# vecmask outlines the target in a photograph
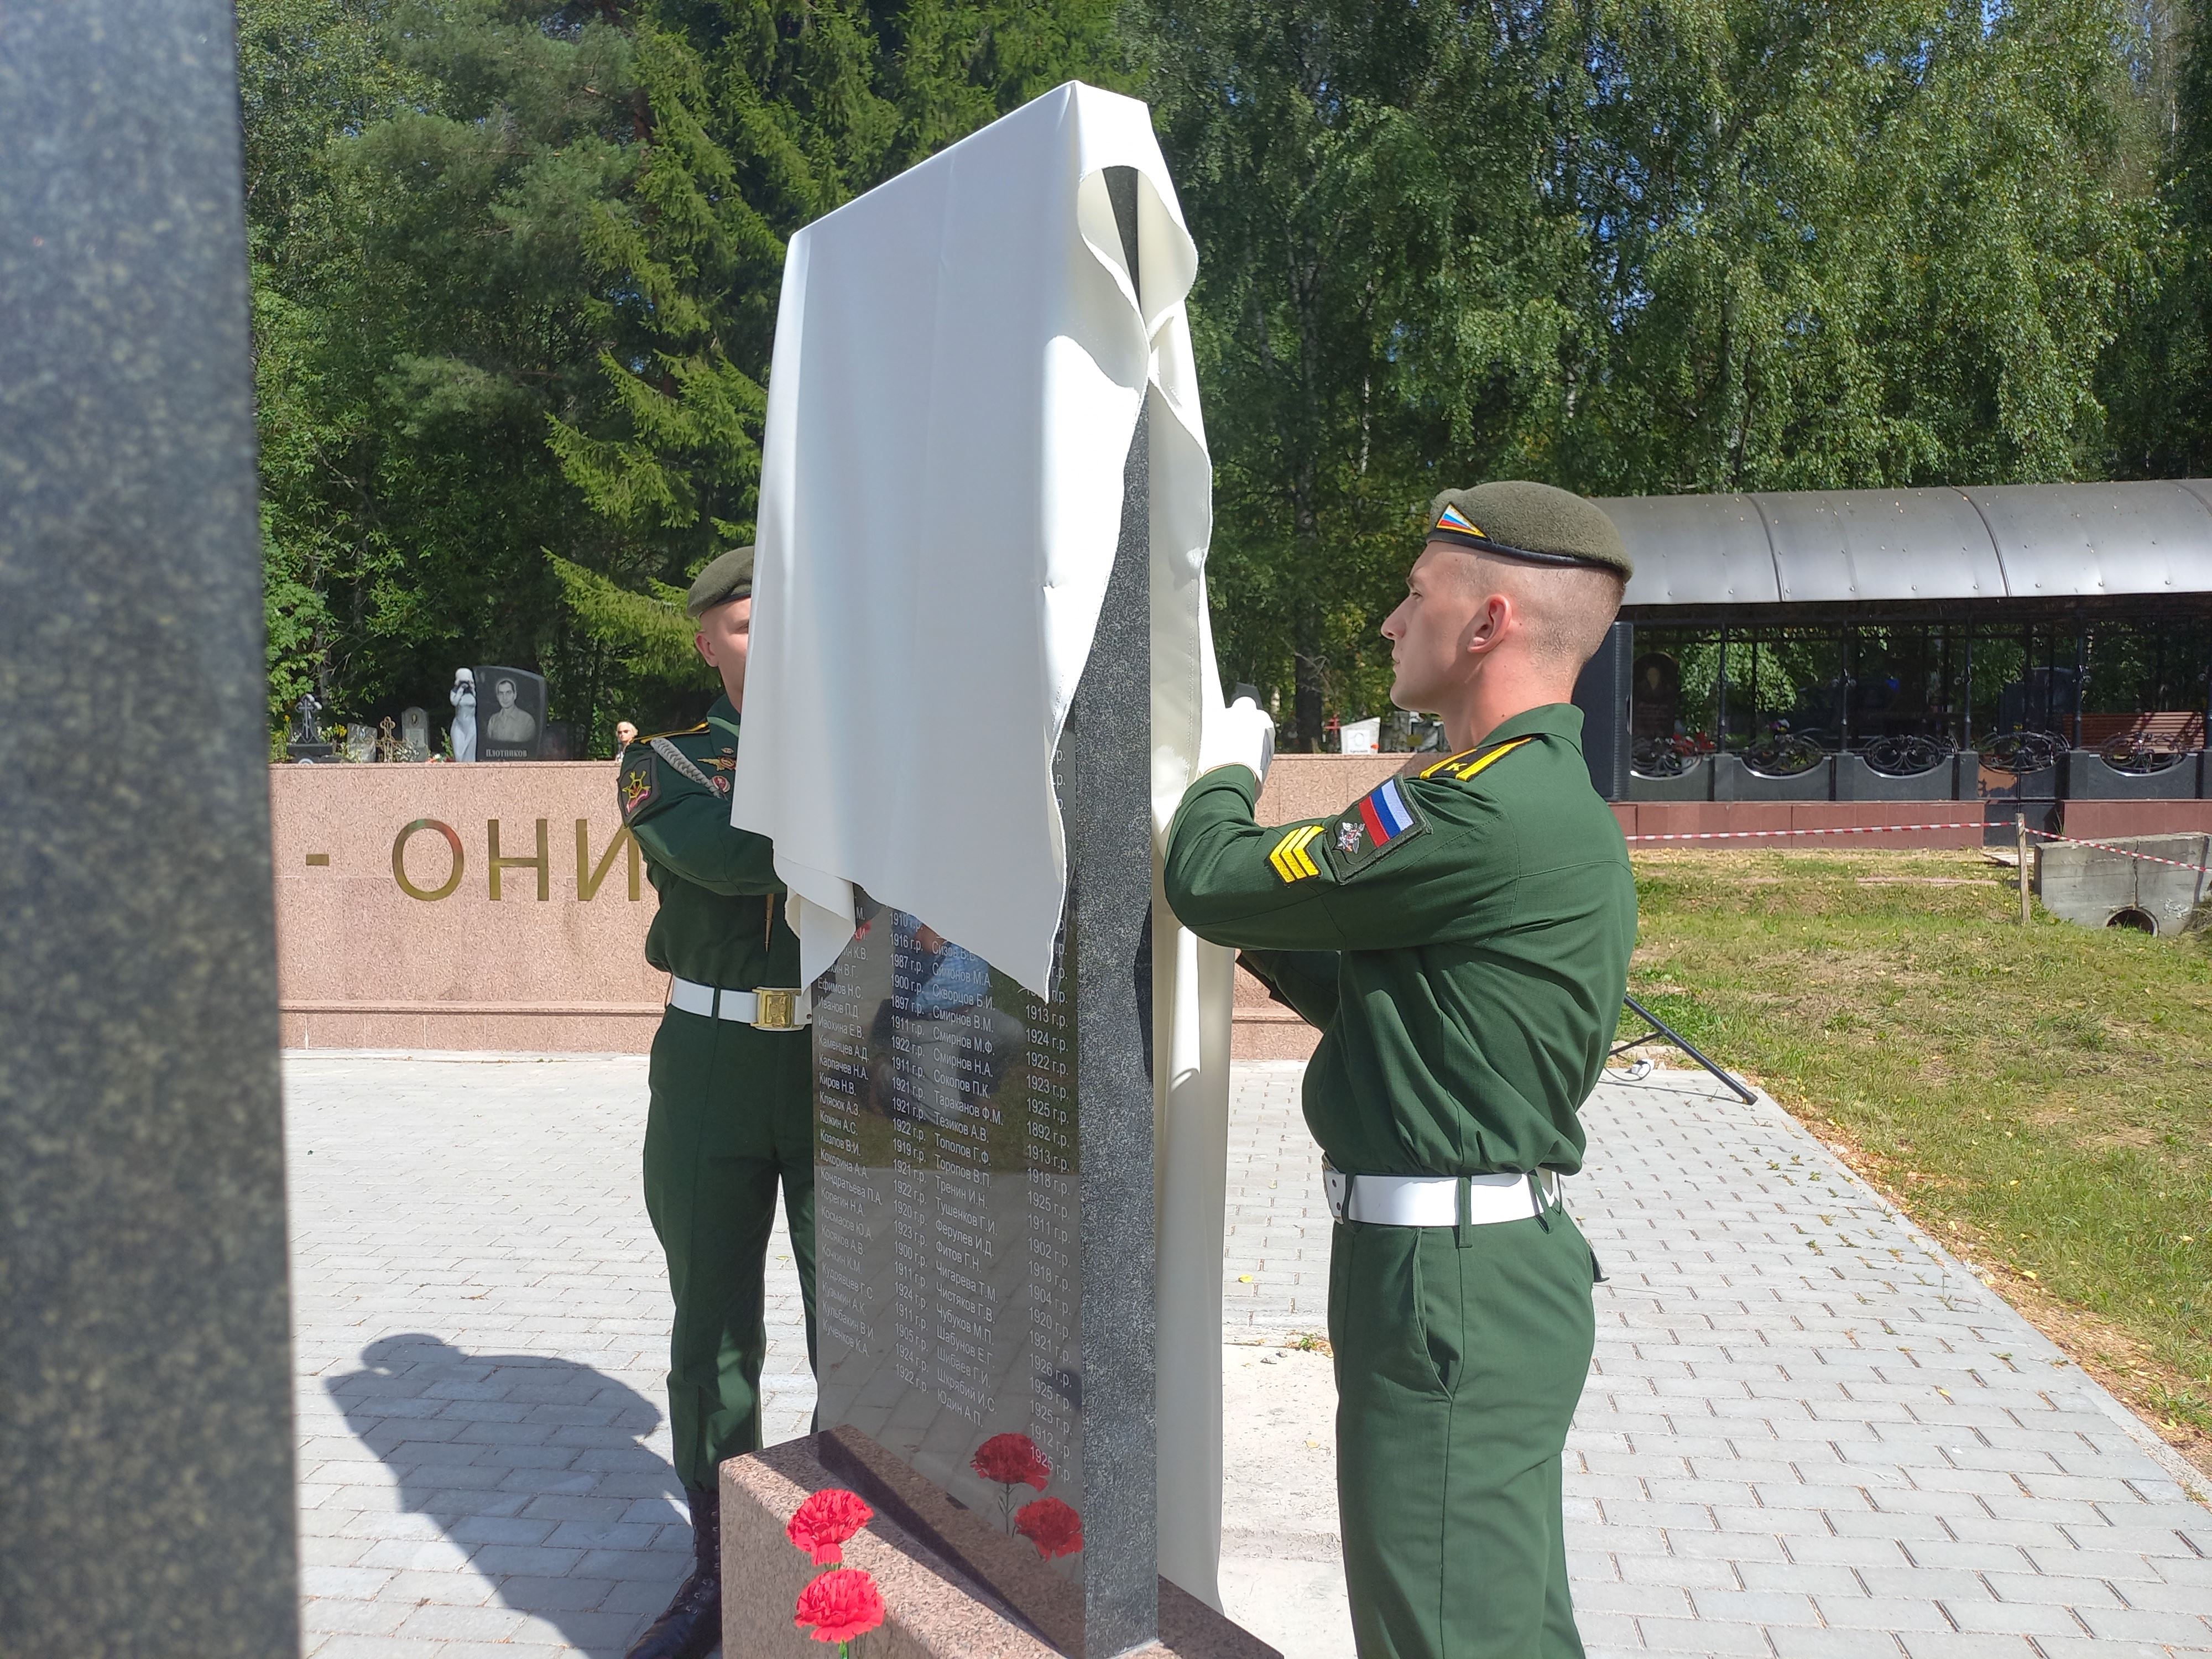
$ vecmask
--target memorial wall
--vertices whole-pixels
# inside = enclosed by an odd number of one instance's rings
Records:
[[[612,762],[277,765],[270,769],[283,1040],[288,1048],[392,1048],[531,1052],[644,1052],[658,1022],[666,981],[645,965],[642,945],[658,902],[616,806]],[[1285,756],[1272,770],[1261,810],[1284,817],[1335,811],[1392,768],[1395,757]],[[1299,1057],[1311,1047],[1311,1037],[1251,981],[1239,988],[1239,1057]]]
[[[642,1052],[649,1046],[665,994],[665,977],[646,966],[642,943],[658,905],[641,856],[616,807],[613,763],[284,764],[270,769],[283,1040],[287,1048],[392,1048],[527,1051]]]
[[[283,1042],[288,1048],[395,1048],[531,1052],[642,1052],[649,1046],[665,994],[665,977],[647,969],[641,950],[657,901],[615,805],[612,762],[276,766],[270,769]],[[1614,809],[1629,834],[1765,832],[1929,819],[1926,803],[1619,803]],[[1266,823],[1334,812],[1396,768],[1402,756],[1284,756],[1277,758],[1259,805]],[[2212,830],[2207,803],[2070,803],[2067,819],[2074,832],[2094,837]],[[1240,973],[1234,1043],[1237,1059],[1304,1058],[1314,1044],[1312,1031]],[[1882,836],[1885,847],[1978,845],[1978,834],[1936,831]]]

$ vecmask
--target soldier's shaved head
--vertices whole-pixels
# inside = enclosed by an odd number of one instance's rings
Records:
[[[1429,544],[1441,556],[1439,562],[1481,598],[1494,592],[1509,598],[1525,632],[1523,647],[1534,659],[1576,676],[1597,651],[1618,613],[1626,584],[1620,574],[1601,567],[1539,565],[1438,542]]]

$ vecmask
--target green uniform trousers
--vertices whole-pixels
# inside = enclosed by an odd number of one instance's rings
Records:
[[[1583,1651],[1571,1610],[1563,1540],[1561,1453],[1594,1350],[1593,1254],[1565,1209],[1553,1206],[1544,1218],[1454,1229],[1339,1223],[1332,1247],[1329,1325],[1337,1375],[1340,1508],[1351,1611],[1359,1659],[1578,1659]]]
[[[665,1254],[675,1310],[667,1382],[675,1468],[686,1487],[713,1489],[720,1462],[761,1448],[760,1379],[765,1354],[764,1268],[780,1182],[802,1291],[810,1368],[817,1348],[811,1041],[805,1033],[767,1032],[670,1008],[665,1013],[650,1055],[650,1112],[644,1146],[644,1183],[648,1212]]]

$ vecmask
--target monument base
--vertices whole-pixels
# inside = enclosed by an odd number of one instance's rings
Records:
[[[988,1562],[1011,1550],[1028,1553],[1027,1543],[1006,1538],[986,1516],[953,1503],[934,1487],[917,1480],[896,1493],[896,1504],[915,1524],[904,1526],[867,1492],[877,1518],[843,1547],[846,1564],[871,1573],[886,1604],[884,1624],[854,1644],[866,1659],[1057,1659],[1060,1651],[1010,1614],[1003,1601],[946,1558],[951,1554]],[[827,1650],[793,1623],[793,1612],[801,1589],[819,1572],[786,1536],[786,1524],[809,1495],[824,1487],[854,1486],[854,1479],[823,1465],[823,1437],[817,1434],[726,1462],[720,1468],[724,1602],[724,1653],[750,1659],[819,1659]],[[1129,1659],[1281,1659],[1278,1651],[1163,1578],[1160,1582],[1159,1640],[1133,1651]],[[934,1534],[943,1553],[916,1536],[921,1528]]]

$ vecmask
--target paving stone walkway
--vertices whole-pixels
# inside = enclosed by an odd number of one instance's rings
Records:
[[[2212,1653],[2212,1521],[2111,1398],[1766,1102],[1747,1109],[1703,1083],[1666,1073],[1644,1085],[1607,1084],[1591,1103],[1592,1166],[1570,1198],[1612,1279],[1599,1290],[1600,1346],[1570,1451],[1569,1509],[1577,1601],[1590,1652],[2001,1656]],[[659,1408],[666,1293],[636,1187],[645,1094],[641,1059],[315,1054],[287,1060],[307,1648],[319,1659],[578,1653],[615,1659],[682,1575],[689,1543]],[[1328,1361],[1280,1345],[1324,1325],[1328,1224],[1296,1101],[1297,1065],[1238,1068],[1225,1278],[1230,1437],[1224,1588],[1231,1611],[1297,1659],[1348,1653],[1332,1510]],[[802,1432],[811,1406],[787,1245],[771,1245],[769,1437]]]

